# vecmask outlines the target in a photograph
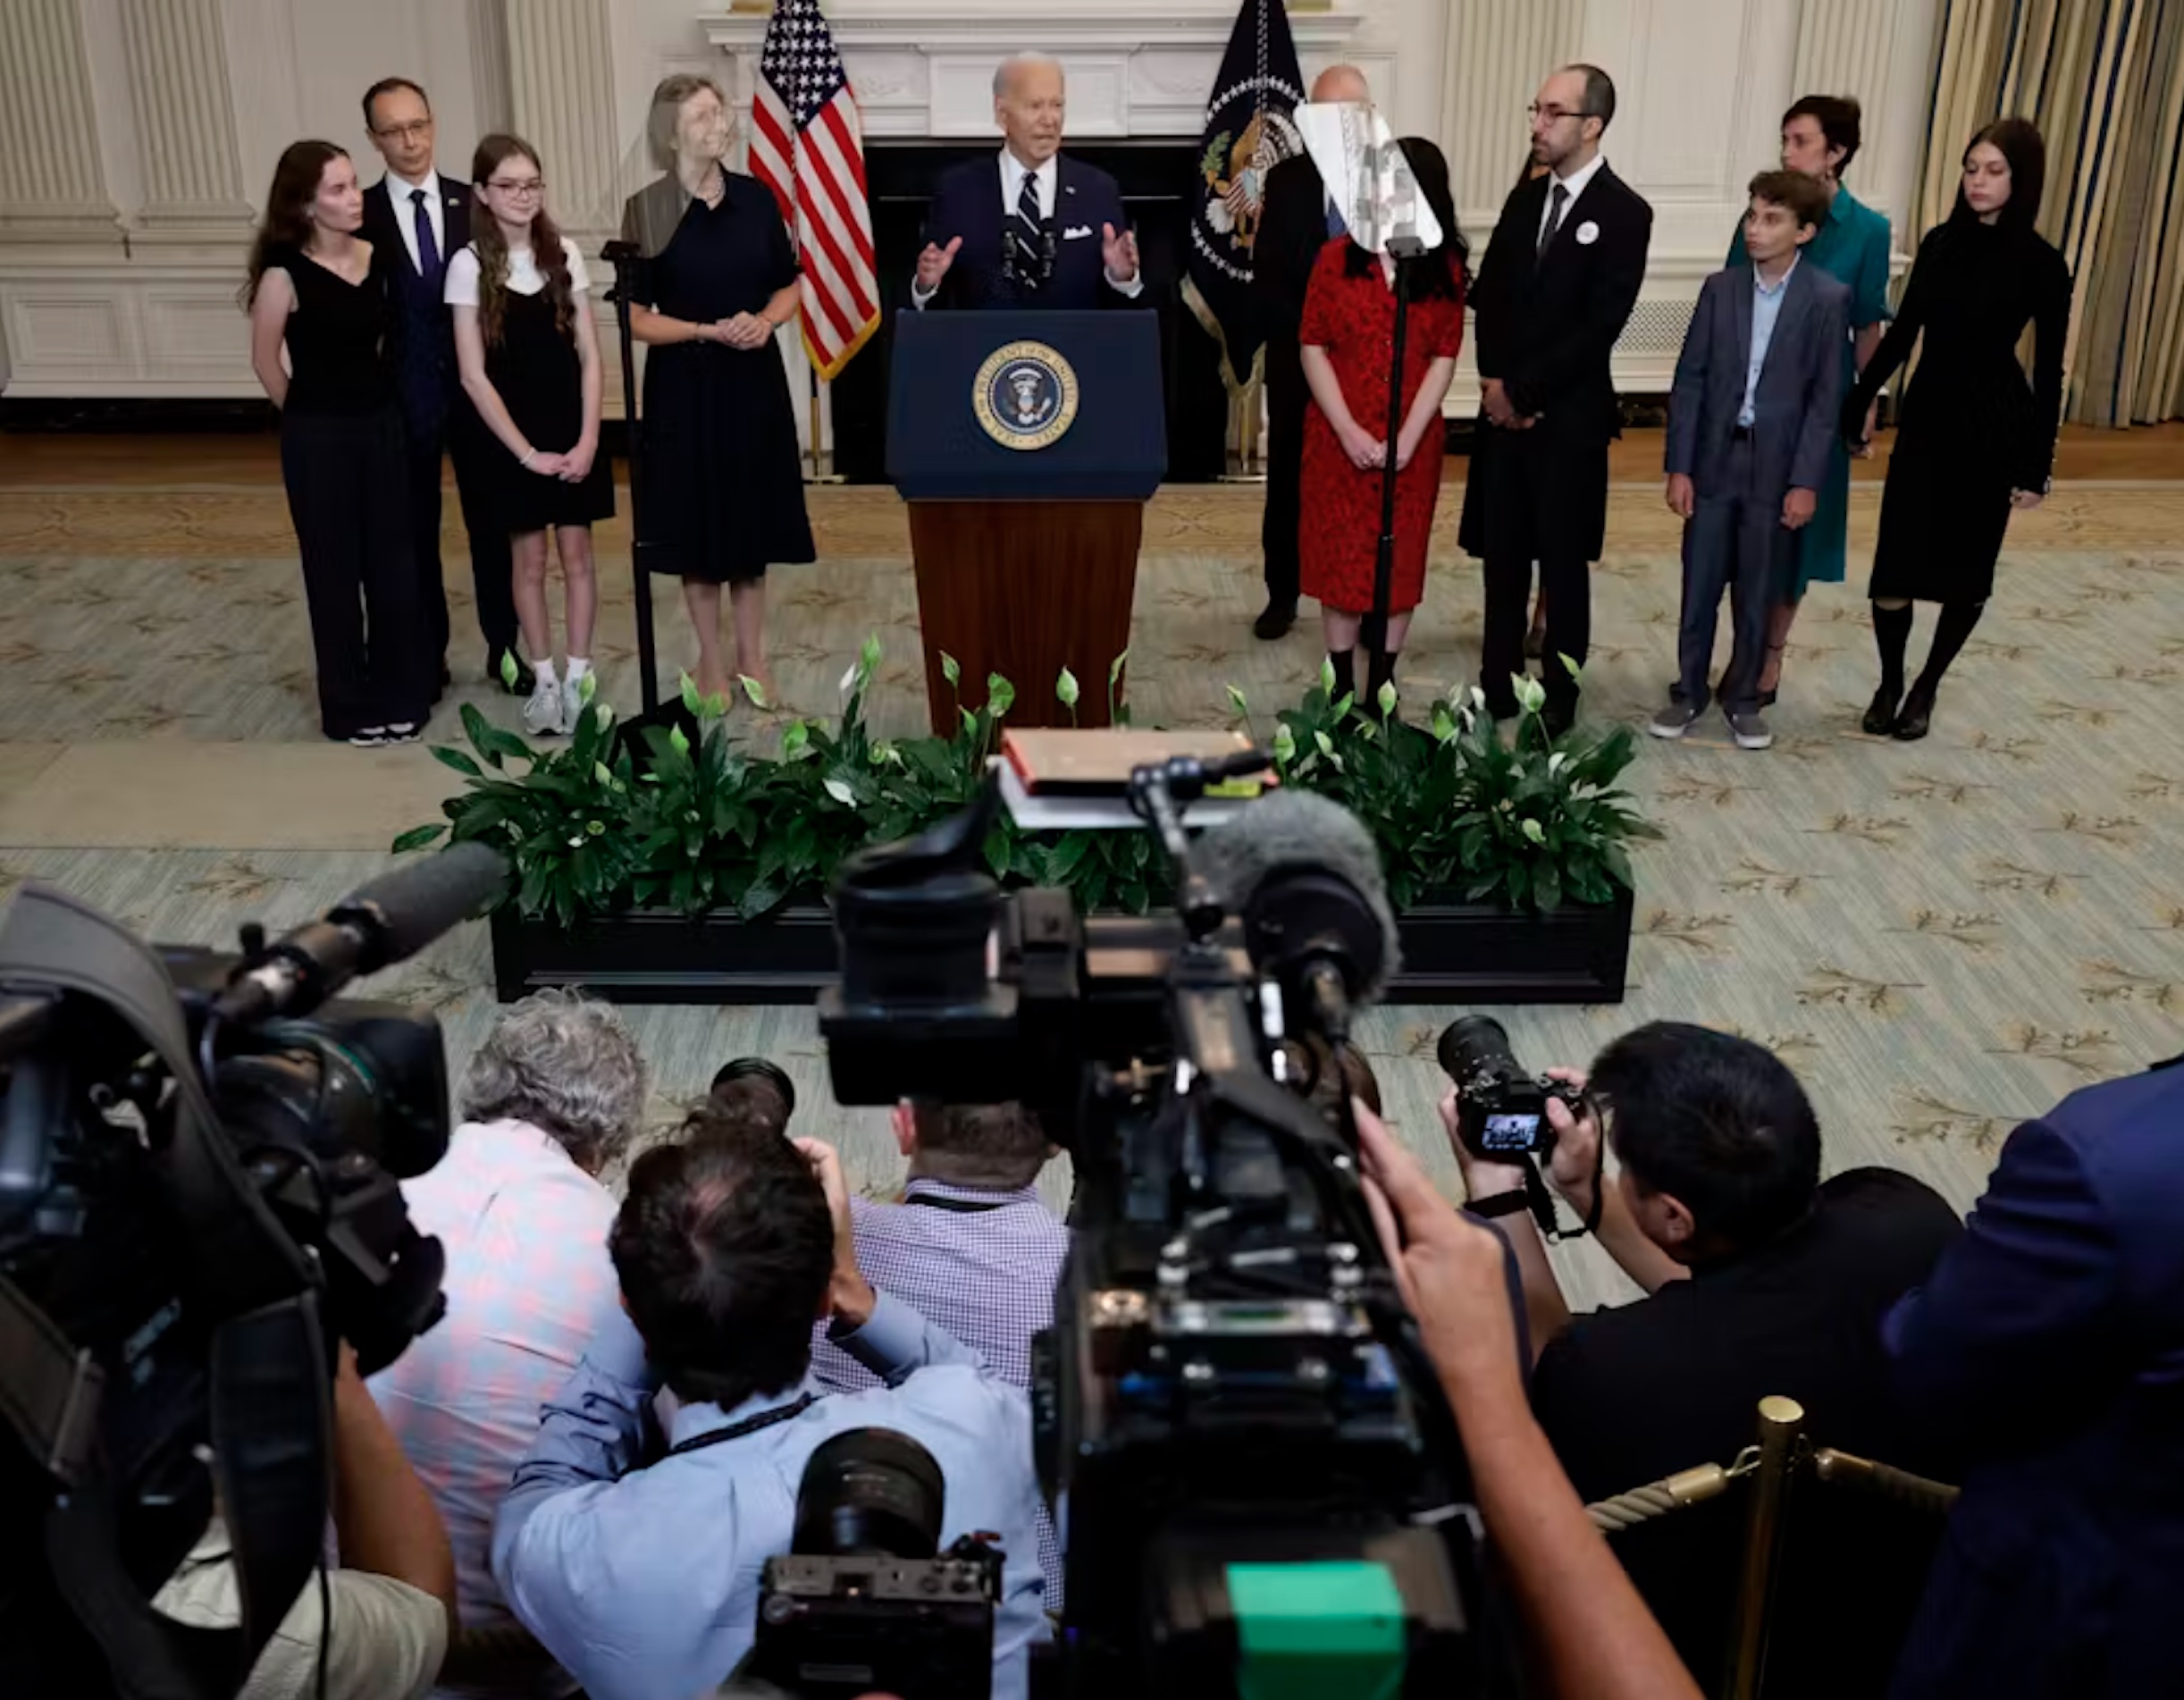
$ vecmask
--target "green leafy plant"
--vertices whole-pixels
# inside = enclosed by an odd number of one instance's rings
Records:
[[[466,704],[462,719],[471,751],[435,747],[433,755],[465,778],[465,790],[442,806],[448,821],[401,835],[398,853],[451,841],[486,840],[509,854],[520,875],[512,899],[523,913],[563,924],[634,905],[762,917],[794,899],[819,896],[844,861],[865,846],[917,834],[968,807],[983,784],[1016,693],[1006,678],[989,676],[984,708],[962,706],[959,663],[944,654],[942,674],[957,694],[952,735],[892,741],[873,736],[863,711],[882,651],[872,637],[842,680],[839,720],[793,720],[779,728],[774,752],[760,754],[729,724],[725,697],[702,698],[685,677],[683,703],[699,729],[647,728],[643,771],[615,739],[611,710],[589,701],[567,745],[533,747]],[[1536,683],[1519,690],[1525,713],[1509,745],[1481,711],[1481,698],[1434,703],[1423,726],[1333,696],[1331,669],[1275,721],[1269,741],[1284,783],[1326,795],[1359,816],[1381,847],[1392,900],[1399,910],[1441,891],[1530,909],[1606,901],[1632,880],[1627,845],[1657,836],[1615,784],[1635,753],[1628,728],[1547,737]],[[1172,896],[1163,861],[1145,832],[1077,830],[1036,837],[1003,818],[982,846],[988,868],[1006,883],[1066,886],[1084,908],[1144,913]],[[1230,706],[1255,740],[1261,736],[1243,692],[1230,687]],[[1054,693],[1074,719],[1079,682],[1064,670]],[[1107,677],[1111,716],[1121,722],[1120,658]],[[764,705],[754,681],[743,681],[745,695]]]

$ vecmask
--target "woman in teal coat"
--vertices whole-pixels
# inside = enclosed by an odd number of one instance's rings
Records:
[[[1892,232],[1887,218],[1855,199],[1840,181],[1861,145],[1861,106],[1848,97],[1807,96],[1790,107],[1781,122],[1782,167],[1819,179],[1831,196],[1828,215],[1802,256],[1852,289],[1851,336],[1844,349],[1846,395],[1878,344],[1892,313],[1887,300]],[[1813,519],[1798,534],[1794,575],[1783,601],[1772,611],[1760,682],[1763,706],[1776,701],[1786,641],[1806,588],[1814,583],[1840,583],[1845,579],[1850,472],[1848,450],[1837,442]],[[1727,259],[1731,265],[1748,264],[1741,223]]]

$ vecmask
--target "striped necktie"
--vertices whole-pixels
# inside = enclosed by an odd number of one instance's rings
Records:
[[[1012,224],[1011,236],[1016,257],[1015,271],[1020,294],[1035,294],[1043,287],[1045,265],[1045,223],[1041,206],[1038,180],[1035,173],[1027,172],[1022,175],[1016,212]]]

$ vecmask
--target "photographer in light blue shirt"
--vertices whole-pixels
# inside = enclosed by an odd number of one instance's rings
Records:
[[[876,1293],[858,1270],[839,1161],[830,1148],[749,1129],[708,1127],[714,1112],[700,1108],[680,1142],[650,1150],[634,1166],[609,1242],[632,1330],[601,1338],[553,1402],[494,1524],[492,1566],[513,1612],[595,1700],[659,1700],[710,1691],[751,1649],[764,1562],[790,1549],[802,1471],[818,1446],[844,1430],[882,1426],[909,1435],[932,1452],[947,1483],[940,1544],[977,1530],[997,1533],[1007,1557],[994,1646],[995,1700],[1023,1700],[1029,1644],[1046,1634],[1035,1521],[1038,1499],[1025,1394],[990,1377],[976,1356],[898,1302]],[[836,1342],[888,1380],[886,1388],[826,1394],[810,1373],[811,1316],[832,1316]],[[663,1437],[652,1418],[653,1397],[662,1381],[681,1403]]]

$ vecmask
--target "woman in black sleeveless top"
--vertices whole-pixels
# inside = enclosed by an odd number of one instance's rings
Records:
[[[408,532],[404,443],[388,360],[388,282],[370,245],[358,240],[363,202],[353,165],[344,151],[322,140],[290,145],[278,164],[244,297],[251,315],[253,369],[281,414],[282,472],[298,537],[315,656],[322,728],[327,736],[366,748],[417,739],[432,703],[434,657],[429,657]]]

